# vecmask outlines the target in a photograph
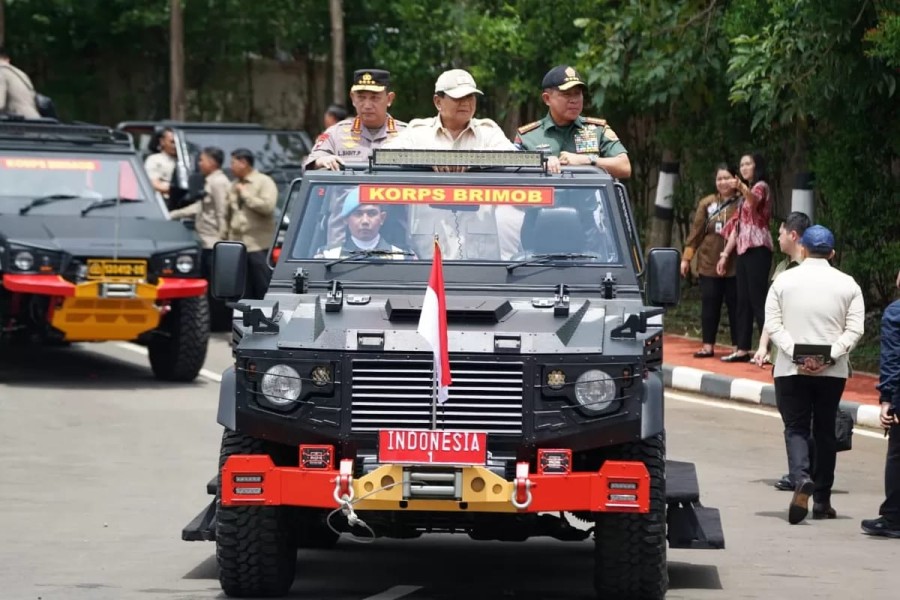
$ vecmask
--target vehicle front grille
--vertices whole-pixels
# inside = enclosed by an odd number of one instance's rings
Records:
[[[353,359],[352,364],[352,420],[351,429],[355,432],[372,432],[388,428],[415,429],[432,427],[433,365],[431,360]],[[436,429],[444,429],[484,431],[493,434],[521,435],[522,431],[524,365],[520,362],[487,362],[451,360],[452,384],[449,389],[449,400],[436,408]]]

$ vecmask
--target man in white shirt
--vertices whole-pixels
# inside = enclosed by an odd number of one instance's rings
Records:
[[[477,106],[476,95],[483,95],[471,74],[461,68],[443,72],[436,81],[433,100],[438,116],[410,121],[404,131],[384,144],[383,148],[404,149],[477,150],[517,150],[497,123],[490,119],[474,119]],[[434,236],[437,235],[446,260],[486,259],[495,261],[501,257],[497,220],[493,207],[481,206],[478,211],[453,211],[433,208],[427,205],[410,206],[410,232],[417,255],[429,259],[433,251]],[[443,167],[435,170],[447,172],[456,172],[464,170],[456,167]]]
[[[436,81],[433,102],[439,114],[434,117],[413,119],[399,135],[384,144],[383,148],[408,149],[485,150],[516,150],[515,146],[506,136],[498,124],[494,120],[473,118],[477,107],[477,95],[483,95],[471,74],[462,69],[454,69],[442,73]]]
[[[10,57],[4,47],[0,44],[0,114],[5,113],[21,116],[28,119],[34,119],[41,118],[36,106],[36,97],[34,87],[28,75],[11,64]]]
[[[160,134],[159,141],[159,151],[147,157],[144,166],[153,187],[168,202],[170,187],[176,164],[176,149],[174,131],[166,127]]]
[[[828,261],[834,254],[834,236],[827,228],[816,225],[807,229],[801,238],[804,260],[796,267],[781,274],[770,286],[765,307],[765,329],[779,350],[774,367],[776,400],[784,425],[784,433],[790,473],[795,489],[789,508],[788,521],[794,525],[807,517],[809,497],[813,496],[813,519],[836,518],[836,513],[830,504],[836,458],[835,424],[838,407],[848,374],[849,354],[862,335],[864,327],[864,303],[860,287],[852,278],[832,267]],[[794,360],[796,344],[829,346],[828,356],[823,360],[808,358],[798,365]],[[814,472],[810,472],[809,439],[811,432],[811,420],[816,452]]]

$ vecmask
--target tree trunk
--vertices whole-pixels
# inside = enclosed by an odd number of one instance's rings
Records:
[[[674,214],[673,205],[673,195],[678,176],[679,165],[674,159],[674,154],[668,150],[664,150],[662,163],[660,167],[653,218],[651,228],[649,248],[660,247],[670,247],[672,239],[672,230]]]
[[[330,0],[331,35],[332,39],[332,61],[333,75],[332,102],[343,105],[345,101],[346,90],[345,75],[345,48],[342,0]]]
[[[183,20],[181,0],[171,0],[170,5],[170,118],[179,121],[185,120],[186,104],[184,69]]]

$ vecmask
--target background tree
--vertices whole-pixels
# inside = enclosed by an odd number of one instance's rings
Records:
[[[457,67],[472,71],[486,95],[479,101],[479,115],[497,119],[511,137],[516,127],[545,115],[539,87],[543,73],[556,64],[575,64],[589,80],[589,115],[607,118],[627,146],[635,174],[627,181],[639,221],[645,228],[652,212],[659,165],[664,154],[681,165],[675,193],[676,245],[698,197],[713,191],[712,168],[723,159],[735,162],[742,152],[760,149],[769,159],[778,217],[790,210],[791,177],[797,172],[814,171],[818,220],[835,229],[840,241],[839,265],[858,278],[873,309],[886,303],[894,294],[891,280],[900,264],[900,243],[891,232],[900,231],[900,125],[897,118],[897,82],[900,66],[900,11],[895,0],[572,0],[564,6],[535,0],[356,0],[344,13],[345,65],[332,47],[331,3],[312,0],[208,0],[184,3],[185,86],[188,118],[266,122],[318,131],[324,106],[347,92],[340,79],[356,68],[381,67],[391,71],[398,97],[391,112],[401,119],[433,115],[433,84],[440,71]],[[169,115],[169,3],[165,0],[14,0],[6,3],[7,46],[43,92],[52,96],[64,117],[112,124],[126,118],[159,118]],[[281,94],[273,105],[273,88]]]

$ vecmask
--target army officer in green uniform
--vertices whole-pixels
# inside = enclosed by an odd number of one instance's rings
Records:
[[[523,150],[547,152],[551,157],[548,167],[551,172],[559,172],[561,166],[591,165],[603,168],[614,177],[624,179],[631,176],[631,165],[625,148],[616,134],[603,119],[581,116],[584,100],[584,89],[586,85],[573,67],[563,65],[551,69],[544,77],[542,83],[542,99],[549,109],[548,114],[542,119],[519,128],[514,142]]]

